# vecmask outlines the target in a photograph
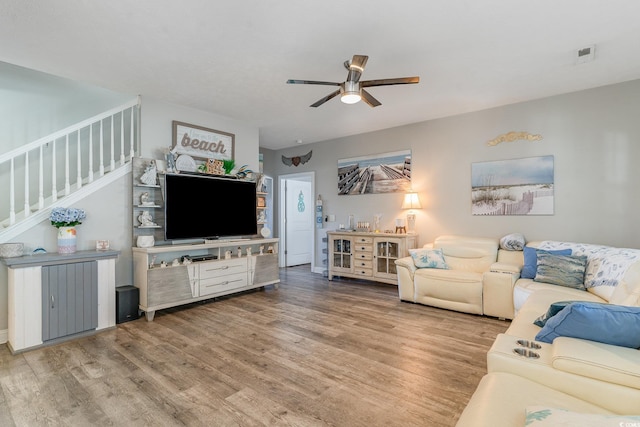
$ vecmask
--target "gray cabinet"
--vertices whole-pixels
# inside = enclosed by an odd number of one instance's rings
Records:
[[[96,329],[98,325],[98,273],[96,261],[42,266],[42,342],[90,330]]]
[[[0,259],[8,268],[7,310],[8,317],[7,344],[12,353],[18,352],[57,342],[56,336],[62,340],[75,335],[80,336],[116,326],[115,281],[116,271],[115,264],[119,252],[112,250],[99,251],[87,250],[69,254],[50,253],[38,255]]]

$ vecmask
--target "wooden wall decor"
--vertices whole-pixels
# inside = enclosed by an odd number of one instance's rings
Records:
[[[487,144],[489,146],[495,146],[503,142],[512,142],[517,140],[538,141],[544,138],[539,134],[532,134],[528,132],[522,131],[520,132],[512,131],[507,133],[500,135],[492,140],[488,141]]]
[[[173,135],[173,144],[171,150],[172,153],[185,154],[194,158],[205,159],[234,160],[235,138],[234,134],[195,125],[177,121],[172,121]]]
[[[290,166],[292,165],[297,167],[298,165],[307,163],[310,159],[312,156],[312,151],[310,151],[306,154],[301,156],[288,157],[282,156],[282,161],[284,165]]]

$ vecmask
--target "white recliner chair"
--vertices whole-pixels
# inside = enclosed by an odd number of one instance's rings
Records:
[[[436,238],[432,245],[425,245],[425,248],[441,249],[448,269],[428,268],[416,268],[411,257],[406,257],[396,261],[398,276],[399,295],[401,300],[423,304],[446,309],[475,314],[483,314],[483,273],[490,271],[492,264],[496,262],[499,244],[497,239],[446,235]]]

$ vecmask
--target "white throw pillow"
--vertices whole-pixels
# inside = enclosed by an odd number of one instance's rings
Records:
[[[445,261],[442,249],[410,249],[409,252],[413,260],[414,264],[417,268],[425,268],[448,269],[448,267]]]
[[[541,406],[528,406],[526,410],[525,426],[540,427],[572,427],[576,426],[583,427],[613,427],[640,426],[640,416],[610,415],[579,413],[556,408],[552,408]]]
[[[522,251],[526,243],[524,235],[520,233],[513,233],[502,237],[499,243],[501,249],[512,251]]]

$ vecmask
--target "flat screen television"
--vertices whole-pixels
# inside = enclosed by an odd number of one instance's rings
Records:
[[[257,234],[256,186],[254,182],[234,179],[201,175],[179,174],[165,174],[165,240],[214,239],[225,237],[249,237]]]

